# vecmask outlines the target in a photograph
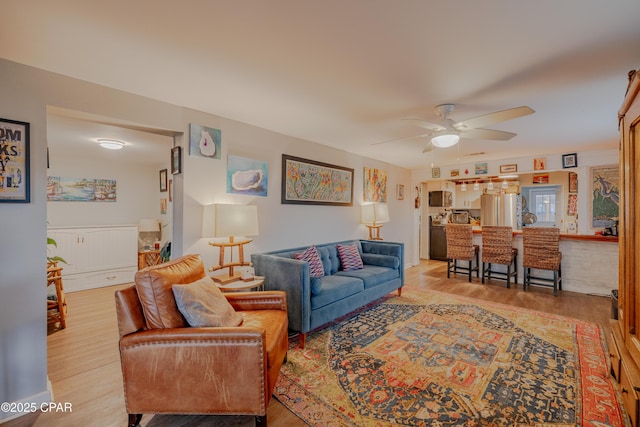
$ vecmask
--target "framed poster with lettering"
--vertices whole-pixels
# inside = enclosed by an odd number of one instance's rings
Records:
[[[29,135],[30,123],[4,119],[0,119],[0,202],[11,202],[26,203],[30,202],[30,184]]]

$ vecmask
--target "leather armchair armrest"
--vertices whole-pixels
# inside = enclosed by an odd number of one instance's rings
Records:
[[[251,310],[277,310],[286,311],[287,309],[286,293],[282,291],[261,291],[257,292],[244,292],[226,293],[225,296],[234,308],[236,311]]]
[[[166,406],[166,396],[180,397],[171,403],[171,413],[224,413],[265,414],[267,403],[265,399],[267,358],[264,331],[256,328],[242,327],[184,328],[146,330],[125,336],[120,339],[120,349],[125,389],[125,399],[128,413],[161,413]]]

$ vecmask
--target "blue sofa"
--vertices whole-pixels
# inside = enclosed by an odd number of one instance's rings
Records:
[[[404,243],[367,240],[350,240],[316,245],[324,268],[325,277],[310,277],[309,263],[295,259],[295,255],[304,251],[307,247],[294,248],[250,255],[257,275],[265,276],[265,290],[281,290],[286,292],[289,321],[289,328],[300,333],[300,346],[304,347],[306,333],[349,313],[397,289],[399,296],[404,282]],[[365,268],[349,271],[343,271],[337,249],[338,244],[357,246]]]

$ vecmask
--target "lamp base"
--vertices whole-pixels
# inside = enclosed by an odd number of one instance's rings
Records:
[[[369,224],[365,224],[366,226],[369,230],[369,240],[383,240],[380,236],[380,229],[382,226],[382,224],[373,225]]]

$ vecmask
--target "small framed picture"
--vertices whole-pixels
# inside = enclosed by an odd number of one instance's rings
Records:
[[[517,172],[517,164],[509,164],[507,165],[500,165],[500,169],[499,169],[501,174],[509,173],[513,173]]]
[[[569,172],[568,175],[568,181],[569,179],[568,185],[569,189],[569,193],[577,193],[578,191],[578,177],[577,173],[573,172]]]
[[[546,159],[545,157],[542,157],[538,158],[534,158],[534,169],[535,171],[544,170],[546,169]]]
[[[159,171],[159,184],[160,192],[167,192],[167,169],[163,169]]]
[[[171,173],[174,174],[180,174],[181,172],[182,156],[182,150],[180,146],[176,146],[171,149]]]
[[[433,167],[432,170],[432,178],[440,178],[440,168],[438,167]]]
[[[572,153],[570,154],[566,154],[562,155],[562,167],[565,168],[573,168],[578,166],[577,161],[577,153]]]
[[[456,177],[460,175],[460,170],[458,169],[452,169],[450,172],[450,176],[452,177]]]
[[[479,163],[475,164],[475,174],[478,175],[487,174],[488,172],[488,163],[484,162],[485,163]]]
[[[402,184],[397,184],[396,190],[396,194],[397,200],[404,200],[404,185]]]

